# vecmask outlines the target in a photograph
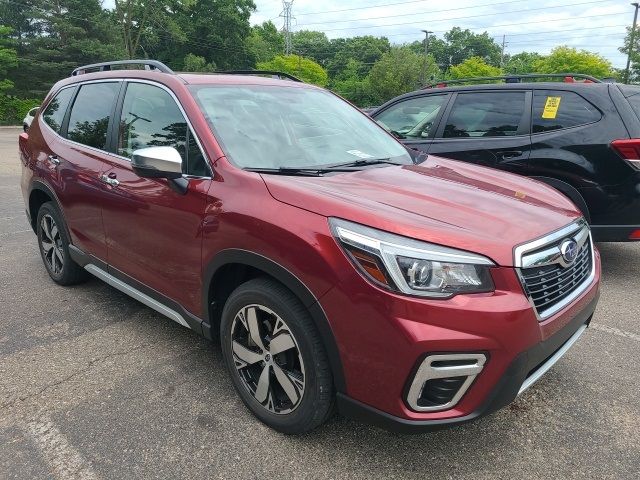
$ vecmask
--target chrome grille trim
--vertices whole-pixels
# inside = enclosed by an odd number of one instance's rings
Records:
[[[571,224],[536,240],[517,246],[514,250],[514,264],[522,286],[540,322],[557,313],[574,301],[592,282],[595,275],[595,259],[593,243],[588,225],[583,218]],[[577,257],[571,264],[567,264],[560,252],[560,245],[563,240],[569,238],[575,240],[578,245],[579,253]],[[557,265],[557,270],[534,275],[526,275],[527,270]],[[569,291],[558,294],[562,289]],[[540,288],[545,284],[547,288]],[[577,280],[578,284],[572,285]]]

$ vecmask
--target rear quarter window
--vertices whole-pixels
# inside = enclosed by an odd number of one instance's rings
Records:
[[[568,91],[546,90],[534,90],[532,118],[532,133],[539,133],[578,126],[596,122],[602,118],[600,111],[593,105],[578,94]]]
[[[94,148],[105,149],[107,141],[107,130],[111,114],[120,86],[119,82],[106,82],[85,84],[81,86],[71,110],[67,134],[68,139]]]
[[[60,133],[61,126],[68,106],[74,92],[74,88],[65,88],[58,93],[49,103],[42,116],[43,119],[46,124],[57,133]]]

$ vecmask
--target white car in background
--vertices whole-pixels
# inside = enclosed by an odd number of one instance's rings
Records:
[[[26,132],[29,128],[39,108],[40,107],[35,107],[30,110],[27,113],[24,119],[23,120],[23,130]]]

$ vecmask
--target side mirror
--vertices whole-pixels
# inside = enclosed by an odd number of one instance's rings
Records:
[[[177,179],[182,176],[182,159],[179,153],[175,148],[166,146],[156,146],[135,150],[132,155],[132,168],[139,176],[147,178],[158,178]]]

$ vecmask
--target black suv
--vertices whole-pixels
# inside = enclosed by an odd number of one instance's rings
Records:
[[[371,116],[408,146],[432,154],[505,170],[539,180],[560,190],[578,206],[592,225],[594,241],[619,241],[640,240],[640,87],[605,82],[583,75],[563,74],[559,75],[532,75],[476,78],[438,83],[393,99],[376,109]],[[450,86],[453,83],[475,82],[484,84]],[[560,77],[563,81],[533,81]]]

